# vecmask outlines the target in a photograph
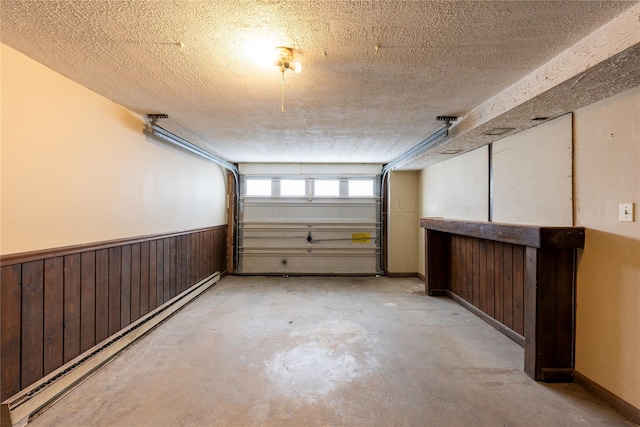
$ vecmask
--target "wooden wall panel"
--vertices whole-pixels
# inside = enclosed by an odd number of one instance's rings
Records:
[[[169,262],[170,271],[169,294],[169,298],[165,298],[165,301],[167,301],[175,296],[177,292],[177,236],[169,238],[170,255]]]
[[[227,229],[217,229],[216,231],[218,235],[215,239],[213,243],[217,245],[218,255],[218,265],[214,267],[216,271],[226,271],[228,263],[227,261],[228,251],[228,244],[222,243],[223,242],[228,242],[227,235]]]
[[[80,305],[80,351],[83,352],[96,345],[96,251],[90,251],[81,254],[81,275],[80,294],[81,298]]]
[[[212,230],[211,233],[212,260],[212,267],[210,268],[215,269],[219,266],[220,260],[219,258],[221,250],[220,249],[216,243],[220,237],[218,230]]]
[[[1,275],[0,340],[0,399],[5,400],[122,329],[216,271],[222,272],[226,265],[226,225],[213,229],[119,241],[112,245],[101,243],[22,254],[14,254],[2,257]]]
[[[461,239],[457,236],[451,236],[451,261],[450,261],[452,270],[451,271],[451,276],[450,278],[452,291],[453,289],[456,294],[460,295],[462,292],[460,288],[462,281],[461,277],[462,271],[461,264],[462,260],[461,255]]]
[[[525,259],[524,246],[515,245],[460,235],[450,235],[450,279],[448,287],[452,292],[483,312],[521,335],[524,333],[524,275]]]
[[[193,257],[193,253],[191,251],[189,235],[185,235],[183,240],[184,254],[185,252],[184,261],[183,280],[185,284],[184,287],[188,288],[191,282],[190,273],[191,261]]]
[[[162,293],[163,297],[159,304],[160,305],[167,301],[171,298],[171,263],[172,265],[171,239],[166,237],[163,241],[163,252],[164,256],[163,263],[164,268],[163,273],[163,291]]]
[[[483,239],[478,239],[479,243],[478,252],[478,274],[479,286],[478,284],[479,292],[478,303],[477,307],[482,311],[486,313],[487,311],[487,272],[489,269],[487,263],[487,241]]]
[[[159,306],[163,304],[164,298],[164,273],[165,269],[164,267],[165,263],[164,250],[164,239],[159,239],[156,243],[156,299],[155,303],[154,308]]]
[[[464,281],[465,293],[465,299],[472,303],[473,301],[473,250],[472,239],[465,237],[464,240],[464,247],[466,252],[465,263],[465,269],[466,273]]]
[[[120,328],[123,328],[129,325],[131,321],[131,245],[123,245],[121,252],[121,262],[120,285]]]
[[[194,234],[188,234],[187,237],[187,242],[189,249],[188,272],[188,283],[195,283],[197,274],[196,273],[196,267],[195,269],[197,256],[195,249],[195,238]]]
[[[216,230],[212,230],[209,232],[210,236],[210,254],[211,260],[210,269],[215,269],[218,264],[218,252],[219,252],[216,244],[215,243],[216,239],[218,236]]]
[[[81,316],[80,312],[81,294],[80,286],[81,280],[81,254],[72,254],[64,257],[64,358],[65,363],[71,360],[80,354],[80,324]]]
[[[214,232],[215,231],[211,230],[207,232],[208,236],[207,249],[208,247],[209,255],[209,270],[213,269],[215,264],[215,253],[214,236]]]
[[[156,300],[157,307],[161,306],[164,302],[164,283],[165,261],[164,251],[165,243],[165,239],[156,241],[156,251],[157,255],[156,268],[157,268],[156,281],[157,291]]]
[[[211,264],[211,255],[212,249],[210,245],[210,237],[209,239],[210,233],[206,231],[204,232],[203,233],[203,242],[204,248],[203,246],[204,254],[204,263],[205,269],[209,269]]]
[[[221,268],[224,270],[226,267],[226,246],[220,244],[220,241],[226,241],[226,237],[222,230],[214,230],[213,246],[216,248],[216,259],[217,261],[214,267],[217,270]]]
[[[109,249],[102,249],[95,251],[96,261],[96,277],[95,281],[96,285],[95,320],[95,335],[96,343],[101,342],[109,336]]]
[[[197,246],[196,250],[199,261],[197,264],[198,269],[197,272],[197,281],[201,280],[203,272],[205,270],[204,263],[205,258],[203,252],[203,234],[204,233],[200,232],[196,234],[197,242]]]
[[[183,236],[177,236],[176,245],[176,257],[177,255],[176,264],[176,295],[184,291],[185,287],[185,280],[184,276],[185,270],[185,263],[186,255],[184,252],[184,241]]]
[[[464,237],[458,237],[457,265],[458,271],[458,281],[457,288],[458,286],[459,295],[464,299],[466,295],[466,253],[466,241]]]
[[[490,316],[495,318],[495,275],[494,268],[491,267],[495,265],[495,242],[486,240],[486,274],[487,290],[486,313]]]
[[[21,371],[21,286],[22,264],[1,267],[0,288],[0,301],[2,305],[0,312],[0,400],[3,401],[17,392],[21,389],[20,375]]]
[[[139,242],[135,244],[131,245],[131,290],[130,313],[130,322],[136,321],[140,316],[140,309],[141,287],[140,281],[141,277],[141,247]]]
[[[182,277],[184,265],[183,256],[182,240],[182,236],[177,236],[175,242],[175,248],[176,258],[175,263],[176,269],[175,274],[176,278],[175,283],[175,295],[179,294],[182,290]]]
[[[64,363],[64,349],[63,345],[64,329],[64,257],[56,257],[45,260],[44,269],[44,339],[43,374],[45,375],[51,372]]]
[[[148,308],[149,312],[153,310],[157,307],[157,274],[158,270],[157,263],[157,241],[150,241],[149,244],[149,293]]]
[[[208,268],[209,259],[209,255],[207,245],[207,234],[206,232],[202,232],[201,234],[200,232],[201,247],[200,248],[202,260],[201,273],[201,277],[203,273],[203,272],[207,270]]]
[[[502,245],[503,253],[503,262],[502,266],[503,274],[503,323],[512,330],[513,328],[513,292],[512,249],[513,245],[505,244]]]
[[[480,274],[479,269],[480,271],[480,248],[479,239],[471,239],[472,253],[472,287],[473,291],[472,293],[473,303],[476,307],[480,307],[480,282],[479,278]]]
[[[140,249],[140,316],[146,315],[149,311],[149,300],[150,296],[149,292],[150,274],[150,242],[142,242]]]
[[[460,277],[462,269],[462,259],[460,253],[461,239],[457,236],[451,236],[451,243],[452,257],[451,261],[452,265],[451,276],[451,287],[454,293],[461,295],[461,277]]]
[[[506,244],[499,242],[495,242],[494,249],[494,316],[492,316],[502,324],[504,321],[504,313],[503,309],[504,305],[504,291],[503,286],[504,282],[503,278],[504,274],[503,263],[503,246]]]
[[[513,330],[519,334],[524,336],[524,276],[525,254],[525,247],[517,245],[512,246],[513,256]]]
[[[22,268],[22,288],[21,335],[21,387],[23,388],[32,384],[43,376],[43,358],[44,290],[43,284],[44,280],[44,260],[23,263]]]
[[[456,267],[457,272],[456,277],[456,284],[455,286],[458,292],[458,295],[464,295],[466,292],[466,287],[464,287],[464,281],[467,276],[466,268],[465,267],[464,262],[467,252],[464,246],[464,240],[462,237],[456,236],[456,240],[457,244],[455,249],[454,256],[456,257],[454,263]]]
[[[176,289],[177,289],[176,293],[179,294],[184,291],[186,282],[185,278],[186,258],[184,240],[183,236],[177,236],[177,260]]]
[[[191,277],[192,261],[194,259],[194,255],[191,246],[191,242],[190,235],[186,235],[184,241],[185,251],[186,255],[185,264],[185,281],[188,287],[190,282],[192,283]]]
[[[198,260],[194,262],[194,280],[196,281],[200,280],[201,268],[202,268],[200,248],[200,233],[195,233],[192,238],[193,238],[194,257]]]
[[[122,247],[109,248],[109,270],[108,279],[109,287],[108,291],[109,298],[108,309],[109,335],[114,334],[120,330],[121,312],[121,288],[122,254]]]

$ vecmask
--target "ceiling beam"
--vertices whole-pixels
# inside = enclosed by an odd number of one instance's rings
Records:
[[[640,85],[640,2],[518,81],[476,107],[450,129],[448,138],[433,146],[417,159],[421,165],[437,163],[451,157],[442,152],[452,151],[466,152],[507,136],[488,136],[483,134],[494,128],[515,128],[513,134],[542,123],[532,119],[542,116],[551,119]],[[412,162],[405,165],[402,169],[411,169]]]

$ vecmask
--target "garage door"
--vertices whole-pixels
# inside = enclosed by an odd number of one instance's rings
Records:
[[[271,167],[241,166],[238,243],[238,274],[381,274],[380,176],[374,173],[382,170],[376,165],[340,166],[294,165]]]

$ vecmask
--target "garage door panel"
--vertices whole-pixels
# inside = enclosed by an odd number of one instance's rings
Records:
[[[239,263],[238,274],[380,274],[380,248],[381,242],[380,199],[377,194],[370,197],[349,197],[343,194],[339,197],[316,197],[308,192],[304,197],[283,197],[276,195],[269,197],[253,197],[243,194],[240,205],[238,243]],[[304,177],[309,192],[314,178]],[[374,188],[379,188],[379,177],[367,177],[374,181]],[[279,178],[273,177],[273,189],[278,187]],[[343,178],[340,186],[342,193],[347,187]]]
[[[366,253],[360,254],[344,253],[337,259],[335,253],[324,254],[318,252],[310,254],[281,253],[281,255],[248,253],[243,255],[244,262],[243,274],[369,274],[376,271],[377,265],[375,258],[375,253]]]

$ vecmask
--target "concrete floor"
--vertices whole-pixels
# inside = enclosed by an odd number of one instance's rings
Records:
[[[575,384],[546,384],[533,382],[523,372],[523,349],[449,299],[426,297],[419,279],[294,277],[240,277],[228,276],[30,423],[32,427],[47,426],[468,426],[626,426],[635,425]]]

